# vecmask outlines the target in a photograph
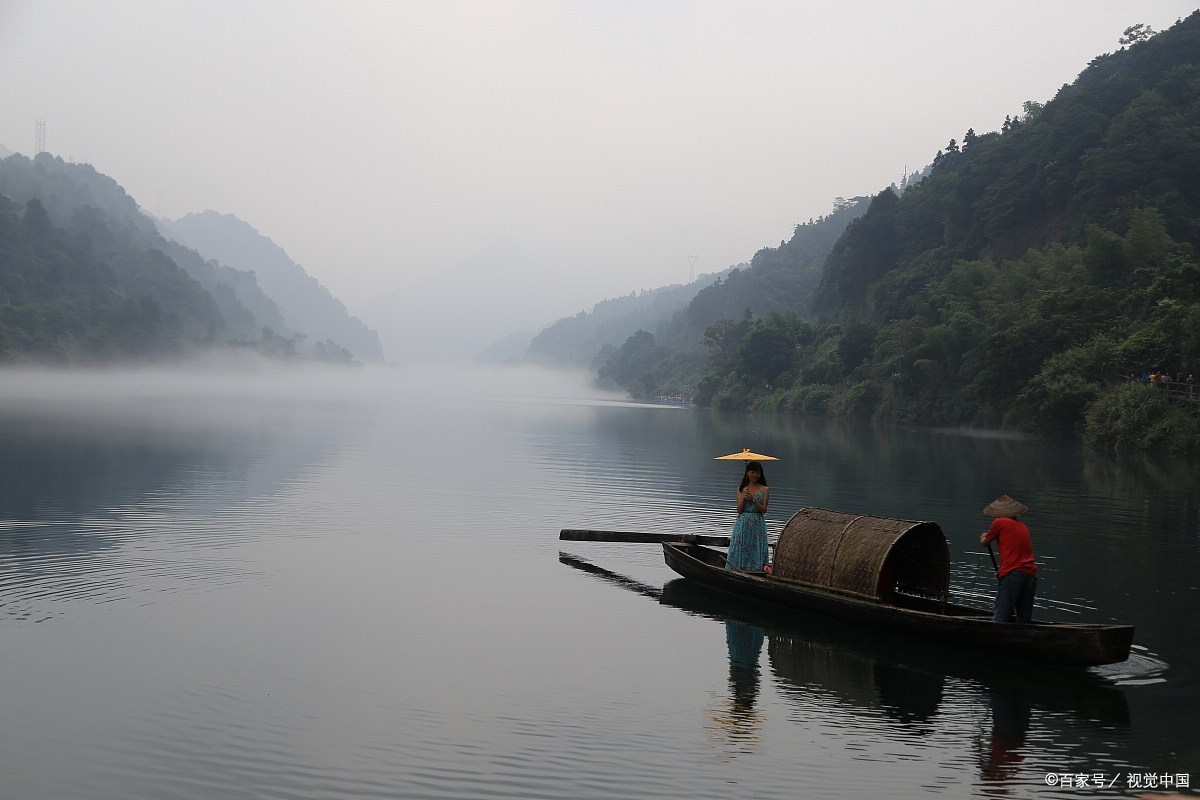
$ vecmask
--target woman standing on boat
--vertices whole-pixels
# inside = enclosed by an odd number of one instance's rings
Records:
[[[769,498],[769,490],[760,462],[750,460],[746,465],[744,474],[737,491],[737,505],[738,517],[731,536],[726,565],[726,570],[761,571],[769,558],[767,534],[764,520]]]
[[[1010,622],[1014,614],[1018,623],[1031,623],[1037,582],[1036,567],[1028,527],[1017,519],[1029,509],[1007,495],[1002,495],[983,509],[984,515],[995,518],[988,530],[981,535],[979,543],[990,548],[990,541],[997,540],[1000,559],[997,572],[999,583],[994,609],[993,622]]]

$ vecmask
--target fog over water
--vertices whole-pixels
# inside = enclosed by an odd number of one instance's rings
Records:
[[[173,365],[87,369],[64,369],[33,366],[0,369],[0,404],[13,409],[39,410],[49,404],[86,410],[92,406],[115,407],[134,417],[144,412],[148,404],[160,402],[164,411],[174,411],[184,423],[190,410],[209,402],[233,403],[250,400],[301,403],[317,401],[355,400],[362,403],[391,402],[404,397],[439,400],[494,398],[558,397],[565,401],[602,398],[621,401],[626,394],[595,390],[586,374],[533,367],[473,367],[428,365],[403,369],[379,366],[352,367],[277,361],[249,352],[212,353]]]
[[[1196,774],[1200,744],[1187,709],[1200,702],[1195,564],[1200,527],[1192,465],[1118,459],[1033,440],[638,404],[595,391],[579,376],[533,370],[333,369],[211,362],[168,369],[0,372],[0,668],[4,692],[0,755],[5,794],[31,800],[188,797],[473,798],[981,797],[1074,798],[1080,790],[1046,784],[1047,774],[1102,774],[1121,781],[1113,796],[1138,796],[1128,774]],[[712,458],[743,446],[771,453],[769,532],[775,536],[795,509],[812,506],[939,522],[949,539],[955,596],[986,605],[994,585],[977,542],[982,506],[1002,487],[1028,504],[1040,567],[1038,617],[1063,621],[1119,620],[1137,625],[1134,655],[1124,664],[1064,675],[732,600],[676,580],[655,546],[558,542],[560,527],[724,534],[730,528],[738,467]]]

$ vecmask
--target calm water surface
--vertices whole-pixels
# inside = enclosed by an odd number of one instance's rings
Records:
[[[1185,776],[1200,786],[1200,603],[1197,471],[1187,464],[1108,458],[1022,439],[710,413],[623,403],[563,378],[522,371],[462,374],[363,370],[346,373],[0,375],[0,798],[499,798],[1088,797],[1137,796],[1128,776]],[[738,467],[711,458],[746,446],[772,454],[770,532],[804,505],[939,522],[950,538],[956,592],[986,605],[993,585],[976,538],[987,522],[978,510],[1001,491],[1026,501],[1042,570],[1038,614],[1045,619],[1135,622],[1135,658],[1115,667],[1064,673],[995,661],[714,595],[673,578],[655,546],[558,542],[560,527],[724,533],[731,527]],[[1088,786],[1047,786],[1047,775],[1089,775]]]

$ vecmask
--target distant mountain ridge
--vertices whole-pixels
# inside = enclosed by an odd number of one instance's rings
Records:
[[[532,338],[525,355],[526,361],[559,368],[592,369],[598,354],[623,342],[639,330],[656,328],[689,303],[698,293],[729,272],[702,275],[690,284],[678,284],[600,301],[589,311],[581,311],[577,315],[558,320]]]
[[[263,291],[254,272],[232,268],[166,237],[115,180],[85,164],[73,164],[46,152],[32,159],[13,153],[0,162],[0,362],[42,362],[69,364],[172,358],[212,348],[248,348],[273,357],[348,362],[355,356],[333,339],[306,344],[284,319],[276,302]]]
[[[41,153],[33,160],[15,154],[0,161],[0,193],[23,205],[36,198],[45,209],[50,223],[84,239],[88,247],[107,260],[117,259],[116,266],[129,263],[129,250],[158,250],[203,288],[217,305],[222,321],[218,330],[233,340],[254,340],[261,325],[279,324],[283,334],[288,333],[272,302],[253,281],[164,239],[152,222],[118,183],[89,165],[70,163],[48,153]],[[132,283],[123,288],[133,293],[140,288]],[[257,318],[250,308],[259,311]]]
[[[248,223],[233,215],[207,210],[200,213],[192,213],[173,221],[159,221],[160,228],[171,238],[233,268],[253,272],[264,292],[274,300],[285,323],[290,330],[304,333],[311,342],[332,341],[348,349],[357,357],[376,362],[383,361],[384,355],[378,334],[356,317],[350,315],[343,303],[288,256],[283,249]]]
[[[591,310],[555,322],[533,338],[525,359],[552,366],[594,370],[603,385],[630,389],[636,396],[648,398],[657,395],[691,395],[705,361],[705,334],[710,327],[728,318],[785,313],[809,316],[811,298],[820,281],[822,263],[849,224],[867,211],[868,198],[858,197],[849,199],[837,198],[832,213],[796,226],[790,239],[759,250],[748,263],[742,263],[718,273],[705,275],[691,284],[670,286],[597,303]],[[920,172],[905,177],[905,185],[920,181]]]

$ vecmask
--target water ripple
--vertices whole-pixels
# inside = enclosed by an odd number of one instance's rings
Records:
[[[65,434],[48,421],[34,435],[18,420],[0,428],[18,447],[0,534],[0,674],[6,686],[0,756],[7,796],[27,798],[614,798],[1078,796],[1044,791],[1043,772],[1080,764],[1100,771],[1190,752],[1195,734],[1165,713],[1196,696],[1191,629],[1160,621],[1151,591],[1128,576],[1161,575],[1179,620],[1197,603],[1186,556],[1194,551],[1194,515],[1173,500],[1187,493],[1120,465],[1037,457],[1037,443],[888,432],[853,426],[658,410],[570,395],[517,403],[490,384],[458,397],[429,377],[410,384],[394,381],[371,403],[307,408],[300,385],[286,402],[242,397],[210,415],[199,402],[173,414],[176,391],[144,421],[112,402],[98,425],[82,410]],[[580,542],[582,556],[622,580],[599,580],[558,560],[557,530],[564,527],[704,533],[728,532],[739,468],[711,457],[746,445],[773,452],[771,534],[799,507],[811,505],[946,521],[955,553],[954,594],[988,608],[995,588],[986,553],[971,550],[981,497],[1023,470],[1035,471],[1047,584],[1038,608],[1070,619],[1107,610],[1141,617],[1135,655],[1124,664],[1061,677],[981,663],[800,615],[765,615],[765,651],[749,666],[731,657],[726,623],[763,614],[719,596],[668,600],[672,581],[659,548]],[[507,399],[480,407],[479,392]],[[1120,546],[1133,530],[1140,547]],[[441,400],[423,400],[432,382]]]

